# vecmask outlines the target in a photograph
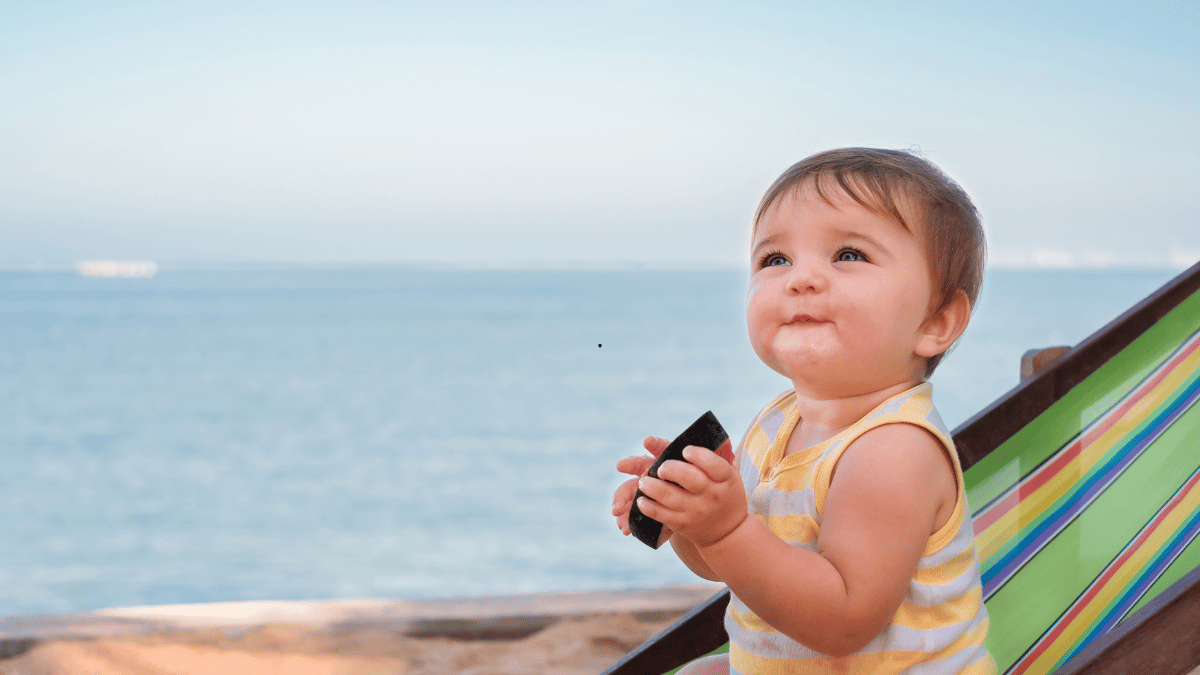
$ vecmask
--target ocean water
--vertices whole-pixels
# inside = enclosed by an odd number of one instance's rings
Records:
[[[744,274],[732,271],[517,271],[364,268],[165,270],[152,279],[99,279],[54,272],[0,271],[0,615],[62,613],[131,605],[239,600],[457,596],[593,589],[643,588],[694,580],[667,550],[656,552],[620,535],[608,514],[618,458],[637,452],[645,435],[672,436],[710,408],[735,436],[786,382],[757,361],[743,332]],[[1019,356],[1028,348],[1078,342],[1175,275],[1170,271],[998,271],[990,272],[970,329],[933,378],[936,402],[952,427],[1016,384]]]

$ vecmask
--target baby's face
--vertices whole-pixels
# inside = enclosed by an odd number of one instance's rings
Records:
[[[922,249],[916,237],[898,224],[872,213],[844,195],[838,195],[831,207],[808,186],[781,195],[764,213],[753,242],[747,308],[749,336],[756,353],[771,368],[792,380],[798,392],[822,398],[846,397],[878,391],[903,382],[922,380],[927,358],[918,354],[922,343],[922,330],[931,312],[931,281]]]

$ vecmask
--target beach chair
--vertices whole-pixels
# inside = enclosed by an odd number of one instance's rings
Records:
[[[1200,308],[1200,267],[1198,263],[1075,347],[1058,357],[954,431],[973,515],[985,598],[991,621],[988,645],[1003,674],[1186,673],[1200,664],[1200,424]],[[644,675],[668,672],[727,643],[722,624],[728,593],[716,595],[605,671],[605,675]]]

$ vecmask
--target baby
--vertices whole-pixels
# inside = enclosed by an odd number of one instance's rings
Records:
[[[678,557],[699,576],[727,584],[733,595],[725,620],[730,639],[729,655],[710,656],[687,665],[680,673],[996,673],[996,664],[983,645],[989,628],[961,469],[951,436],[932,405],[929,374],[966,328],[981,285],[986,245],[977,212],[964,190],[930,163],[908,152],[854,148],[819,153],[791,167],[772,185],[760,203],[753,229],[747,320],[751,344],[762,361],[793,384],[761,411],[736,449],[733,462],[694,445],[684,450],[685,461],[665,461],[655,479],[645,474],[654,457],[627,457],[617,470],[634,476],[615,493],[613,512],[626,535],[631,502],[640,487],[639,509],[662,524]],[[642,445],[655,457],[668,445],[667,440],[651,436]]]

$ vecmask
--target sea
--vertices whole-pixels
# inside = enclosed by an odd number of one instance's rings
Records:
[[[618,458],[637,453],[645,435],[673,436],[709,409],[735,437],[787,382],[761,364],[751,350],[744,328],[745,272],[720,269],[465,269],[401,266],[243,266],[207,269],[163,266],[153,278],[93,278],[66,271],[0,269],[0,615],[81,613],[107,607],[224,601],[356,598],[434,598],[656,587],[696,581],[668,550],[654,551],[620,534],[609,514]],[[1030,348],[1077,344],[1178,273],[1172,270],[997,270],[989,272],[972,324],[932,378],[935,402],[952,428],[1017,384],[1020,355]]]

